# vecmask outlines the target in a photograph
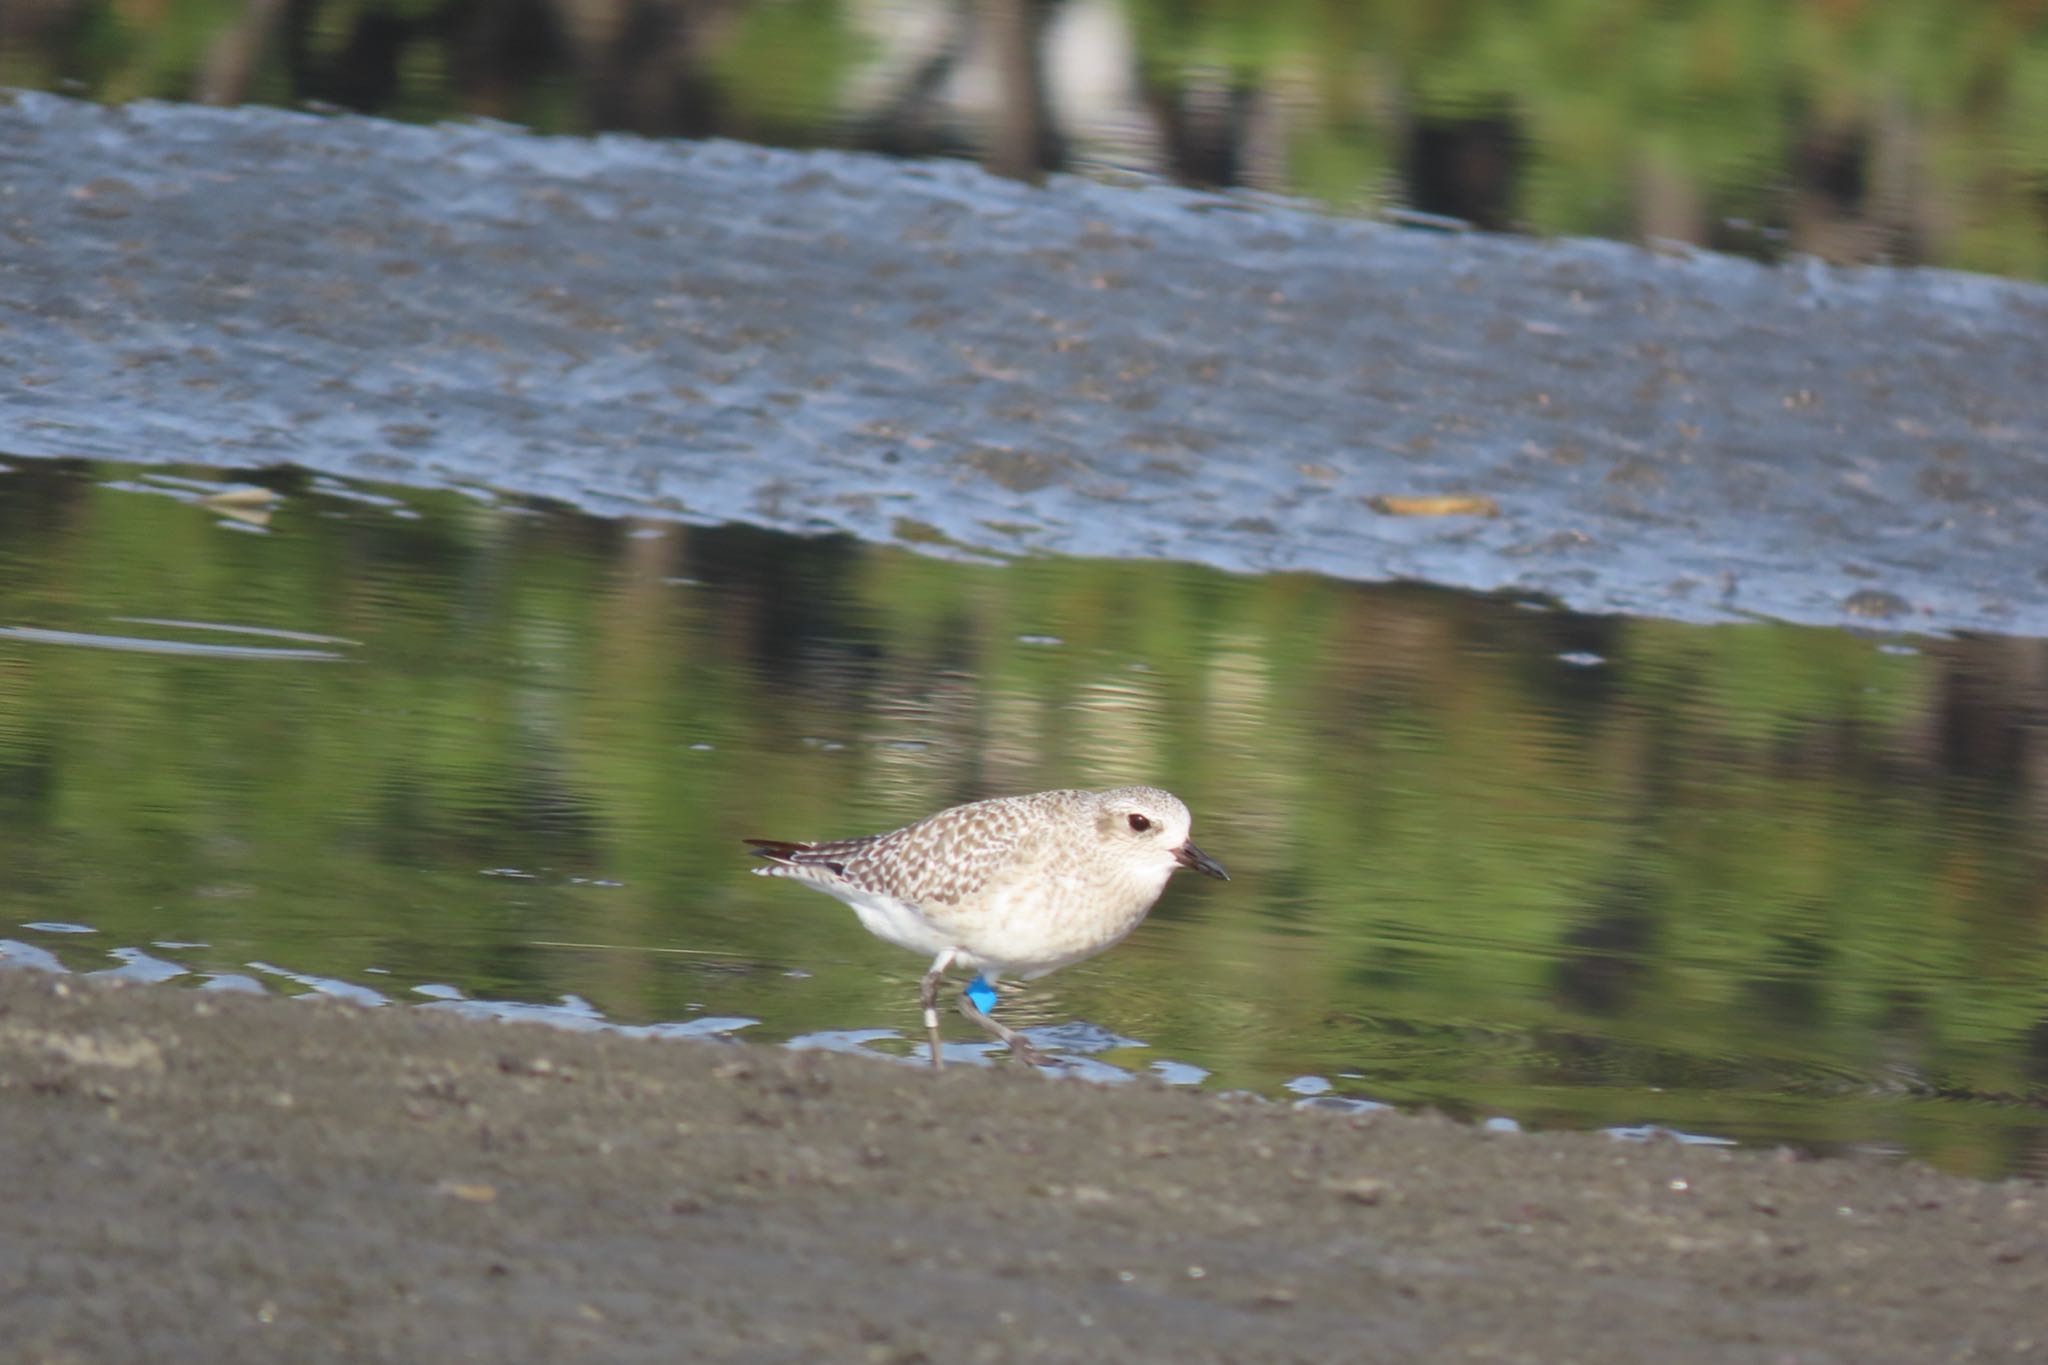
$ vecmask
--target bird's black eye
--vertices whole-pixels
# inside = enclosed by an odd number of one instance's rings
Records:
[[[1143,832],[1149,829],[1152,823],[1148,817],[1140,813],[1133,812],[1128,817],[1129,826],[1135,831]]]

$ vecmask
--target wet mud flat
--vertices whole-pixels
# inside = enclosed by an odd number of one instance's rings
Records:
[[[1036,189],[961,166],[706,143],[536,137],[506,126],[406,127],[362,118],[142,104],[113,110],[45,95],[0,97],[0,453],[243,466],[292,463],[339,475],[555,496],[595,511],[847,534],[950,554],[1165,556],[1246,572],[1286,570],[1545,593],[1581,610],[2048,635],[2048,433],[2038,379],[2048,371],[2048,288],[1952,272],[1785,266],[1595,241],[1537,241],[1403,229],[1260,199],[1061,179]]]
[[[1493,1134],[1424,1116],[1319,1114],[1139,1085],[1110,1089],[997,1068],[931,1072],[830,1054],[578,1034],[398,1009],[210,994],[10,970],[0,979],[0,1313],[14,1360],[1172,1360],[1999,1361],[2048,1357],[2048,1192],[2036,1183],[1977,1183],[1908,1166],[1615,1140],[1596,1134]]]

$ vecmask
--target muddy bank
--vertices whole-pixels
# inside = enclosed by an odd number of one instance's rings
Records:
[[[1560,1135],[1496,1135],[1420,1117],[1337,1117],[1138,1087],[1111,1090],[1008,1072],[927,1073],[848,1058],[733,1045],[619,1039],[308,1000],[287,1002],[69,979],[18,969],[0,976],[0,1306],[19,1360],[1330,1360],[1895,1361],[2040,1359],[2048,1350],[2039,1304],[2048,1287],[2048,1196],[2038,1184],[1976,1184],[1914,1168]]]
[[[242,465],[282,464],[419,484],[485,484],[607,511],[854,534],[948,553],[1170,556],[1252,573],[1273,568],[1547,592],[1583,609],[2047,634],[2048,463],[2038,376],[2048,372],[2048,289],[1962,274],[1761,265],[1605,243],[1446,235],[1336,219],[1256,199],[1061,181],[1037,190],[961,167],[715,144],[540,138],[500,126],[418,129],[359,118],[144,105],[118,110],[23,94],[0,109],[0,453]],[[1495,515],[1385,516],[1386,497],[1480,494]]]

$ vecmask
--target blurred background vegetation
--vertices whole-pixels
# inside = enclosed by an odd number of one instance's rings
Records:
[[[2048,1167],[2048,645],[2000,639],[1896,641],[1764,624],[1711,627],[1571,615],[1504,598],[1130,561],[1028,560],[1000,567],[743,528],[619,523],[479,494],[364,488],[292,471],[258,473],[275,506],[225,519],[160,470],[18,461],[0,480],[0,929],[88,970],[133,947],[202,972],[244,972],[253,960],[373,986],[400,1000],[430,982],[501,1000],[580,998],[625,1023],[743,1014],[765,1040],[821,1029],[888,1028],[914,1039],[915,960],[873,940],[829,900],[747,875],[741,836],[827,837],[888,828],[955,800],[1052,786],[1157,781],[1189,799],[1199,839],[1236,874],[1228,886],[1183,878],[1132,940],[1004,1005],[1026,1025],[1082,1020],[1146,1044],[1106,1054],[1130,1070],[1169,1058],[1273,1096],[1306,1074],[1347,1095],[1586,1128],[1653,1121],[1732,1138],[1906,1151],[1979,1175]],[[328,660],[263,655],[310,643],[197,628],[199,623],[318,633]],[[95,648],[22,637],[21,629],[88,633]],[[189,652],[239,641],[247,656]]]
[[[0,85],[66,90],[113,102],[141,98],[339,108],[415,121],[487,116],[557,133],[630,132],[976,157],[1002,174],[1129,171],[1192,184],[1306,194],[1344,211],[1441,213],[1489,228],[1701,244],[1768,258],[1795,251],[1841,262],[1927,263],[2036,279],[2048,277],[2048,8],[2029,0],[1695,0],[1588,4],[1573,0],[1448,0],[1433,4],[1325,0],[14,0],[0,9]]]

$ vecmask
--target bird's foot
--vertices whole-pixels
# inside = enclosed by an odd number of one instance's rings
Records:
[[[1011,1056],[1018,1061],[1039,1068],[1050,1069],[1063,1067],[1062,1061],[1025,1040],[1021,1035],[1016,1035],[1006,1040]]]

